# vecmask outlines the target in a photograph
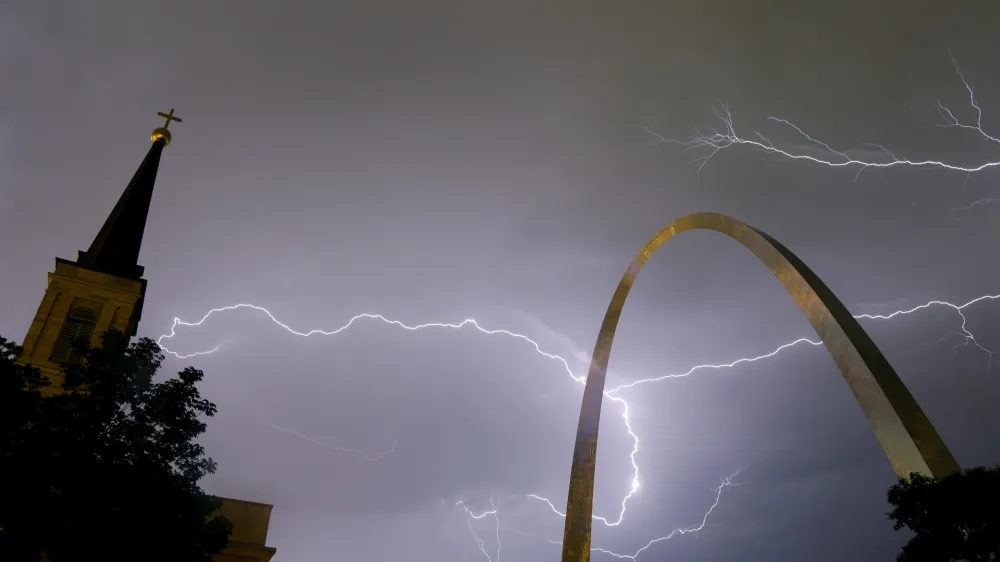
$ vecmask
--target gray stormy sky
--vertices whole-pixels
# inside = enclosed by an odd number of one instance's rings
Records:
[[[939,298],[959,303],[998,290],[996,205],[949,211],[996,193],[994,172],[966,175],[929,169],[832,170],[737,148],[721,152],[700,171],[676,146],[657,145],[643,127],[677,138],[712,125],[711,104],[725,99],[746,134],[757,128],[794,149],[802,140],[764,120],[784,116],[840,148],[876,141],[902,155],[974,164],[1000,155],[970,132],[938,129],[937,100],[975,119],[947,55],[950,48],[979,95],[987,126],[1000,131],[1000,86],[994,65],[998,9],[989,2],[531,2],[61,2],[13,0],[0,7],[0,287],[0,334],[23,338],[56,256],[70,258],[87,246],[145,152],[155,112],[173,107],[184,118],[163,158],[141,257],[150,284],[140,334],[155,337],[168,331],[174,316],[195,322],[212,307],[253,302],[298,330],[338,328],[357,313],[375,312],[412,324],[477,318],[483,326],[523,332],[582,372],[614,285],[638,248],[668,221],[693,211],[723,211],[764,230],[798,253],[855,312],[888,312]],[[221,407],[204,440],[220,471],[204,484],[210,492],[275,504],[269,538],[280,562],[323,560],[484,560],[457,500],[480,511],[499,498],[501,558],[538,562],[558,558],[562,520],[526,493],[548,495],[562,510],[581,390],[555,361],[539,356],[527,342],[466,329],[409,331],[368,319],[335,336],[294,337],[254,310],[218,313],[201,327],[180,329],[170,348],[186,354],[226,342],[216,354],[168,363],[171,371],[191,363],[207,372],[203,391]],[[884,490],[895,477],[839,374],[823,349],[799,346],[764,361],[642,387],[629,393],[642,485],[619,528],[595,527],[594,545],[630,555],[654,537],[700,522],[722,477],[743,469],[700,533],[675,537],[643,551],[638,560],[891,560],[904,539],[885,518]],[[611,368],[617,383],[763,353],[813,332],[776,281],[739,245],[714,233],[695,232],[670,242],[646,268],[623,315]],[[1000,385],[985,353],[956,345],[961,318],[941,307],[866,327],[915,394],[963,465],[1000,461],[994,405]],[[629,484],[628,441],[617,405],[606,406],[598,471],[596,513],[614,517]],[[968,308],[969,327],[985,346],[1000,346],[997,301]],[[472,525],[496,561],[496,532],[486,518]],[[382,452],[394,451],[374,462],[331,446]]]

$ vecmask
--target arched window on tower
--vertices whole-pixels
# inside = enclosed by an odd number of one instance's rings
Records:
[[[76,352],[76,344],[82,339],[89,341],[93,334],[97,321],[97,313],[89,308],[82,307],[71,310],[67,316],[53,350],[50,360],[57,363],[74,363],[80,360]]]

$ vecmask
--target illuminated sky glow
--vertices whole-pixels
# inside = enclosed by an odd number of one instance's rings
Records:
[[[198,327],[178,326],[168,348],[193,357],[168,359],[169,370],[191,364],[207,372],[202,391],[220,407],[203,442],[221,468],[204,483],[209,492],[275,504],[269,538],[282,562],[330,559],[386,561],[422,554],[439,561],[545,561],[558,557],[569,462],[582,387],[568,377],[584,373],[604,309],[624,267],[649,235],[679,216],[700,210],[728,214],[773,235],[801,256],[854,312],[886,316],[937,300],[959,303],[999,292],[996,169],[1000,88],[993,74],[998,7],[907,2],[814,4],[777,0],[755,3],[457,2],[157,2],[115,0],[54,10],[38,2],[15,0],[0,7],[0,61],[6,78],[0,117],[0,228],[2,239],[0,335],[20,340],[35,312],[55,256],[72,258],[89,243],[141,159],[157,112],[174,108],[184,118],[163,158],[141,256],[150,283],[139,333],[155,338],[170,330],[176,316],[193,323],[214,307],[255,302],[296,330],[336,329],[360,312],[377,312],[404,325],[363,317],[335,336],[293,337],[252,307],[216,313]],[[777,282],[739,245],[711,233],[690,233],[656,254],[632,294],[618,330],[606,400],[595,502],[594,559],[890,561],[903,539],[884,518],[892,470],[831,360],[804,340],[815,335]],[[1000,460],[994,398],[1000,389],[993,351],[1000,348],[997,300],[985,299],[960,310],[939,303],[888,319],[862,320],[963,465]],[[423,322],[458,323],[471,316],[490,336],[475,327],[406,330]],[[733,126],[707,131],[712,107],[727,107]],[[718,148],[706,165],[691,162]]]

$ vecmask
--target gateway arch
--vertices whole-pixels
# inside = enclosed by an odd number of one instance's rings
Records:
[[[959,470],[959,466],[928,419],[889,363],[860,325],[833,293],[798,257],[770,236],[737,220],[716,213],[696,213],[679,218],[658,232],[639,252],[623,276],[608,307],[595,347],[585,387],[575,444],[567,505],[562,562],[588,562],[590,557],[593,493],[599,423],[607,368],[616,327],[631,286],[648,259],[665,241],[682,232],[697,229],[715,230],[736,240],[753,253],[780,281],[816,330],[864,412],[897,475],[904,477],[916,473],[940,478]]]

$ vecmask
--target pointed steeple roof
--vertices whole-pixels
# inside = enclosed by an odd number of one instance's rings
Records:
[[[143,276],[144,268],[137,264],[158,168],[163,148],[170,143],[171,135],[167,128],[171,119],[180,122],[171,109],[170,114],[158,113],[167,119],[166,125],[154,130],[151,138],[152,146],[87,251],[80,251],[77,262],[80,267],[124,278],[138,280]]]

